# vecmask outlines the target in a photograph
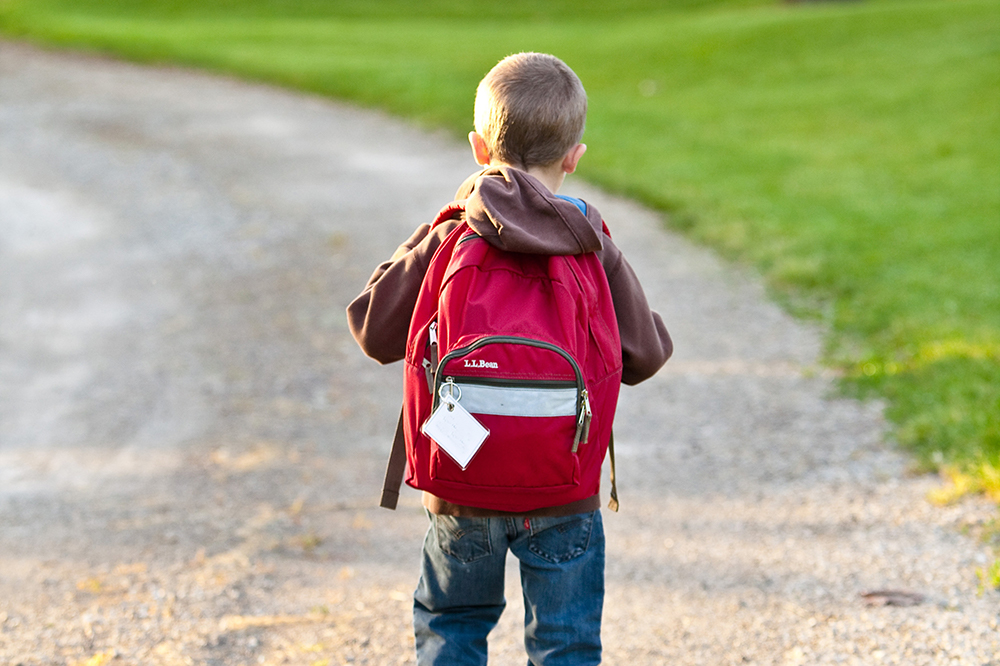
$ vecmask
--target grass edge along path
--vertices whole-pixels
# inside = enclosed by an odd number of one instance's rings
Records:
[[[943,470],[955,483],[938,500],[983,491],[1000,500],[1000,247],[1000,162],[996,146],[1000,122],[1000,5],[994,0],[954,0],[948,3],[899,0],[801,6],[738,2],[609,16],[586,2],[534,11],[515,1],[511,19],[496,11],[479,17],[444,0],[423,13],[392,1],[367,5],[303,3],[297,14],[275,0],[244,1],[238,13],[227,0],[199,3],[190,0],[102,3],[91,0],[0,0],[0,32],[56,45],[92,49],[145,62],[177,62],[374,105],[464,134],[469,128],[472,91],[482,74],[503,55],[518,50],[548,50],[561,56],[581,74],[591,98],[588,157],[581,169],[582,177],[665,210],[676,228],[761,271],[777,298],[800,315],[821,317],[833,331],[826,360],[844,372],[843,389],[857,396],[885,396],[896,439],[915,453],[922,468]],[[476,35],[474,51],[455,35]]]

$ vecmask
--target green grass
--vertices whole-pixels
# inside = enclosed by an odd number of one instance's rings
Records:
[[[733,258],[760,268],[779,299],[802,316],[820,317],[831,328],[827,361],[845,372],[844,389],[859,396],[885,396],[897,439],[915,453],[922,467],[960,470],[1000,497],[1000,135],[1000,0],[897,0],[788,4],[754,0],[607,3],[581,0],[491,2],[264,0],[0,0],[0,31],[49,43],[101,50],[144,61],[180,62],[283,84],[376,106],[463,134],[470,129],[474,86],[500,57],[520,49],[557,53],[580,74],[591,99],[582,176],[661,208],[677,228]]]

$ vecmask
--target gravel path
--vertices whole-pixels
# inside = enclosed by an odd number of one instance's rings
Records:
[[[474,166],[465,146],[376,114],[318,99],[176,69],[141,67],[0,42],[0,664],[412,664],[408,609],[425,522],[416,491],[405,492],[395,514],[374,508],[398,405],[399,367],[379,367],[362,356],[348,334],[343,310],[379,260],[444,202]],[[974,536],[992,509],[975,500],[941,510],[924,500],[936,480],[907,474],[907,460],[884,445],[880,407],[833,397],[831,380],[816,363],[820,333],[789,318],[767,300],[758,282],[663,229],[655,214],[573,182],[566,187],[601,209],[675,336],[677,355],[655,379],[624,392],[617,428],[622,513],[606,516],[609,552],[605,637],[607,664],[908,664],[1000,664],[1000,593],[977,595],[975,571],[990,555]],[[510,576],[509,608],[490,645],[497,664],[522,664],[516,576]],[[886,588],[919,595],[917,605],[869,605],[862,593]]]

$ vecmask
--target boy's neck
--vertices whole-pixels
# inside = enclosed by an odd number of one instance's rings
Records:
[[[513,168],[527,173],[541,182],[552,194],[556,194],[562,185],[564,181],[566,174],[559,166],[536,166],[525,169],[520,167],[498,162],[494,162],[491,166]]]
[[[562,185],[565,179],[566,173],[557,168],[534,167],[527,169],[527,172],[545,185],[552,194],[556,194]]]

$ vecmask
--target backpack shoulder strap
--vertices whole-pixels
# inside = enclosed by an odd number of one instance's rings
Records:
[[[619,512],[619,502],[617,490],[615,461],[614,442],[614,435],[612,430],[610,438],[608,450],[610,461],[610,481],[611,487],[610,492],[609,509],[615,512]]]
[[[405,440],[403,426],[403,414],[401,410],[394,439],[388,460],[380,503],[380,507],[392,510],[396,509],[406,465]]]

